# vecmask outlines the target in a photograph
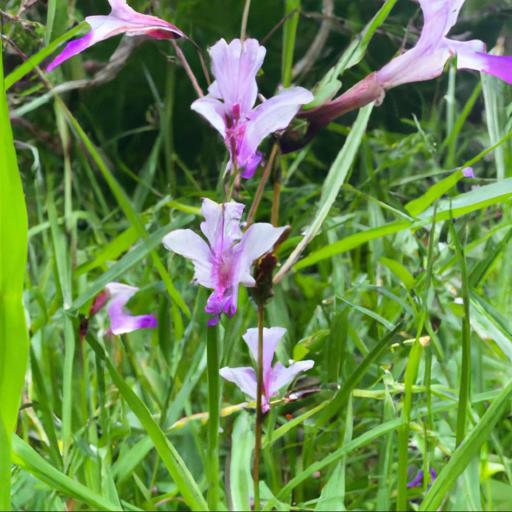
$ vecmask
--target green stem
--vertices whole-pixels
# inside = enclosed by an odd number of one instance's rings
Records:
[[[254,500],[254,511],[260,510],[259,476],[259,472],[261,449],[262,427],[263,417],[262,405],[263,383],[263,335],[264,313],[264,307],[260,304],[258,307],[258,350],[257,373],[257,389],[256,412],[255,439],[255,444],[253,466]]]
[[[219,441],[220,411],[219,388],[220,388],[218,343],[217,328],[213,327],[207,327],[207,363],[208,385],[208,402],[209,406],[208,427],[208,505],[210,510],[218,510],[219,496],[220,470],[219,467]]]
[[[300,16],[301,0],[286,0],[285,7],[285,16],[291,15],[285,22],[283,37],[284,41],[283,47],[282,68],[282,82],[284,87],[290,87],[292,80],[294,54],[297,30]],[[294,14],[290,15],[293,11],[297,11]]]

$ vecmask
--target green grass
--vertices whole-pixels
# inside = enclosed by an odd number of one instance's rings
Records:
[[[241,289],[237,314],[206,333],[206,291],[192,284],[192,265],[162,248],[161,238],[172,229],[199,229],[201,196],[222,200],[226,152],[215,132],[188,108],[196,97],[170,46],[163,41],[144,41],[106,84],[59,94],[51,92],[61,84],[89,77],[117,49],[117,39],[97,45],[49,75],[40,72],[53,49],[84,30],[83,17],[106,11],[106,2],[38,3],[19,14],[19,0],[7,0],[2,31],[4,38],[0,119],[0,510],[248,510],[253,492],[254,407],[235,386],[218,378],[218,367],[249,366],[250,359],[241,335],[257,323],[257,310],[246,289]],[[279,220],[291,226],[290,237],[279,247],[279,281],[265,310],[265,324],[289,330],[277,356],[280,361],[314,359],[316,366],[281,396],[263,422],[260,493],[264,510],[509,510],[512,506],[511,420],[512,302],[511,238],[512,162],[511,88],[506,83],[448,69],[441,79],[391,90],[383,102],[336,120],[301,151],[277,158],[255,220],[270,222],[274,192],[281,185]],[[348,88],[384,63],[398,50],[409,22],[408,44],[416,40],[420,18],[412,1],[336,2],[332,30],[322,51],[308,73],[293,78],[293,66],[309,49],[321,25],[322,0],[258,1],[249,6],[248,35],[262,39],[270,33],[264,70],[258,78],[262,93],[269,98],[281,83],[302,85],[315,92],[316,102]],[[238,38],[245,1],[225,0],[156,2],[132,0],[131,5],[177,22],[204,50],[220,38]],[[95,296],[114,280],[142,288],[129,304],[134,313],[156,313],[160,327],[119,337],[109,335],[105,310],[90,319],[86,337],[80,331]],[[492,46],[506,30],[510,1],[466,3],[459,32],[484,39]],[[434,468],[439,476],[429,487],[406,488],[418,471]],[[243,182],[239,197],[248,210],[259,184],[257,178]],[[205,90],[207,85],[191,43],[179,42]],[[476,179],[463,178],[462,168],[473,166]],[[267,158],[274,143],[270,140],[261,147]],[[31,58],[22,60],[15,47]]]

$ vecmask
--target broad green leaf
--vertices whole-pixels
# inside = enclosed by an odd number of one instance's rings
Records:
[[[397,261],[386,257],[381,257],[379,261],[395,274],[402,282],[409,291],[414,287],[416,280],[403,264]]]
[[[22,299],[27,258],[28,234],[28,224],[25,200],[15,149],[3,74],[2,44],[0,43],[0,222],[0,405],[0,461],[0,509],[10,509],[10,438],[15,429],[28,358],[29,342]]]

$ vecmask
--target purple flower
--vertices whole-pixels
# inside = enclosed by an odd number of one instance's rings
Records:
[[[472,167],[467,167],[462,170],[462,172],[463,176],[467,178],[475,178],[474,172]]]
[[[107,284],[106,289],[110,297],[108,304],[107,312],[109,316],[111,326],[110,330],[115,335],[119,335],[135,331],[136,330],[148,328],[155,328],[157,325],[157,319],[152,315],[148,315],[132,316],[125,308],[126,305],[133,296],[138,292],[139,288],[115,282]]]
[[[286,329],[279,327],[273,327],[263,329],[263,385],[262,408],[266,413],[270,408],[270,399],[277,394],[279,390],[291,383],[297,375],[310,369],[314,366],[314,361],[308,360],[297,362],[291,362],[290,367],[285,367],[278,362],[272,368],[272,362],[276,348],[278,344],[286,332]],[[245,394],[253,400],[257,398],[257,376],[253,368],[249,367],[233,368],[225,367],[219,370],[221,376],[225,379],[236,384]],[[247,329],[243,337],[255,361],[258,357],[258,328]]]
[[[407,488],[413,488],[422,486],[424,481],[424,471],[420,470],[412,481],[407,484]],[[429,472],[430,474],[430,483],[434,482],[437,477],[437,474],[434,468],[430,468]],[[429,488],[430,486],[432,484],[429,484]]]
[[[512,56],[496,56],[485,53],[486,45],[480,40],[466,41],[456,41],[446,37],[449,32],[456,22],[464,0],[419,0],[424,18],[424,25],[419,39],[416,45],[411,49],[394,59],[377,72],[377,78],[382,87],[387,90],[402,84],[429,80],[441,75],[448,59],[453,56],[457,56],[457,68],[462,69],[468,69],[475,70],[493,75],[507,82],[512,84]]]
[[[108,0],[112,9],[110,15],[89,16],[84,19],[92,29],[84,36],[68,43],[64,49],[50,64],[47,68],[48,73],[66,60],[80,53],[94,44],[114,36],[124,33],[129,36],[145,35],[155,39],[173,39],[185,36],[177,27],[166,21],[156,17],[139,13],[127,5],[126,0]]]
[[[212,62],[212,71],[216,79],[210,86],[208,95],[195,101],[190,107],[205,118],[223,137],[230,155],[229,170],[235,166],[240,170],[244,178],[252,178],[263,157],[258,150],[260,143],[270,134],[286,128],[302,106],[313,100],[313,94],[301,87],[293,87],[285,89],[271,99],[264,101],[255,107],[258,94],[256,76],[263,63],[266,51],[254,38],[241,42],[238,38],[229,43],[222,39],[209,50]]]
[[[277,228],[267,223],[255,223],[244,234],[240,229],[240,220],[245,206],[235,202],[220,204],[205,198],[201,210],[205,220],[200,227],[208,242],[190,229],[173,231],[164,237],[163,243],[166,248],[191,260],[195,267],[194,281],[207,288],[214,290],[208,300],[205,311],[214,316],[207,323],[211,326],[217,324],[222,313],[227,313],[231,318],[235,313],[237,308],[238,288],[240,284],[249,287],[255,286],[255,281],[251,273],[253,263],[272,249],[287,227]]]

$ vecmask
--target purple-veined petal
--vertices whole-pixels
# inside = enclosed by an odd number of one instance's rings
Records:
[[[173,230],[163,238],[163,245],[168,249],[192,261],[195,269],[194,280],[201,285],[208,288],[214,288],[215,284],[212,279],[212,258],[210,249],[205,241],[200,236],[190,229]]]
[[[216,80],[215,84],[210,90],[225,102],[226,107],[230,112],[237,104],[242,116],[248,114],[256,100],[258,90],[256,80],[256,76],[263,63],[266,52],[265,48],[259,45],[258,41],[254,39],[249,39],[242,42],[237,38],[229,44],[222,38],[209,51],[212,63],[212,70]]]
[[[209,97],[204,97],[192,102],[191,109],[202,116],[221,134],[223,138],[226,136],[226,125],[225,108],[224,104],[215,98]]]
[[[310,103],[314,98],[312,93],[301,87],[292,87],[282,91],[278,94],[262,103],[252,111],[247,122],[242,144],[238,152],[238,164],[240,168],[245,168],[254,157],[261,142],[270,134],[283,129],[287,128],[289,124],[303,105]]]
[[[112,334],[119,335],[135,331],[135,330],[147,328],[155,328],[157,325],[157,319],[152,315],[145,315],[133,316],[124,308],[131,298],[139,289],[135,287],[119,283],[114,282],[107,284],[106,288],[110,295],[110,299],[107,310],[110,320]]]
[[[244,209],[244,205],[233,201],[226,203],[219,204],[209,199],[203,198],[201,211],[205,219],[201,224],[201,230],[207,238],[213,251],[218,255],[225,248],[231,246],[243,236],[240,227],[240,221]]]
[[[278,344],[286,333],[286,329],[281,327],[263,328],[263,369],[264,387],[267,394],[268,394],[270,387],[272,371],[272,361]],[[247,330],[243,337],[244,340],[248,346],[254,360],[257,364],[258,358],[258,328],[252,328]]]
[[[253,368],[247,367],[234,368],[224,367],[219,370],[220,375],[225,379],[237,385],[241,390],[245,394],[253,400],[255,400],[257,395],[257,380],[255,372]]]
[[[305,361],[294,362],[289,367],[285,367],[279,363],[276,363],[271,372],[269,388],[269,396],[273,396],[278,393],[279,390],[292,382],[298,374],[306,371],[310,369],[314,366],[314,361],[310,360],[303,360]]]
[[[92,28],[86,35],[79,39],[69,42],[61,53],[47,66],[47,71],[51,71],[63,62],[99,42],[114,36],[125,33],[130,36],[143,35],[156,39],[172,39],[184,37],[184,33],[171,23],[156,17],[139,13],[130,7],[122,0],[109,0],[112,10],[109,15],[88,16],[84,19]]]
[[[238,248],[239,254],[239,280],[245,286],[252,287],[255,283],[252,274],[252,266],[255,261],[268,252],[272,250],[274,246],[288,227],[275,227],[268,223],[255,223],[244,234]]]

